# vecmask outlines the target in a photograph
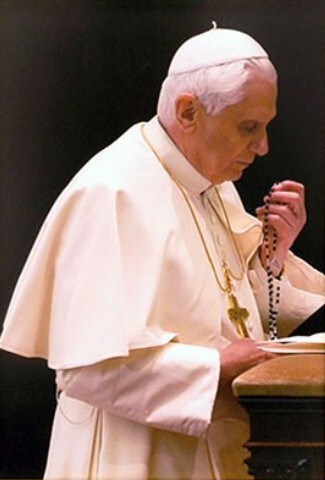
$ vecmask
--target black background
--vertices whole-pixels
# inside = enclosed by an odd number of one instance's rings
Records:
[[[131,125],[154,115],[158,92],[172,54],[186,38],[210,28],[213,19],[221,26],[246,31],[258,40],[269,53],[278,70],[280,91],[277,117],[269,129],[271,149],[267,157],[257,160],[237,185],[248,208],[252,213],[274,181],[292,178],[306,184],[309,220],[293,250],[318,268],[323,269],[324,197],[323,193],[325,104],[324,52],[325,10],[323,0],[185,0],[181,1],[45,0],[0,0],[1,110],[1,320],[5,314],[15,283],[40,226],[50,206],[71,177],[92,155],[112,141]],[[1,395],[0,399],[1,445],[0,470],[1,478],[40,478],[44,466],[52,417],[55,405],[53,377],[42,360],[28,360],[1,352]]]

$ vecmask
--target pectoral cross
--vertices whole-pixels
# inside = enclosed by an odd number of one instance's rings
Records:
[[[228,316],[230,320],[234,322],[236,327],[237,331],[241,337],[249,337],[249,335],[245,321],[249,317],[249,313],[247,309],[239,306],[237,299],[233,293],[228,293],[228,297],[230,308],[228,308]]]
[[[237,331],[241,337],[249,337],[249,335],[245,321],[249,317],[249,313],[247,309],[239,306],[238,301],[235,295],[234,295],[229,273],[228,268],[225,262],[223,262],[223,270],[225,282],[225,287],[229,302],[228,315],[229,318],[233,323],[234,321]]]

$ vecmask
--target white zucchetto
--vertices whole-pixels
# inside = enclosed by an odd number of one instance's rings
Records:
[[[257,41],[247,34],[236,30],[229,29],[217,28],[215,22],[213,22],[213,28],[205,32],[192,37],[183,43],[178,49],[172,59],[168,72],[169,76],[185,73],[201,69],[253,58],[269,58],[266,52]]]

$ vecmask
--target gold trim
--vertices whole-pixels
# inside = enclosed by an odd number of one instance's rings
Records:
[[[191,203],[185,190],[178,180],[166,166],[158,153],[147,137],[144,131],[144,125],[141,125],[141,133],[145,142],[169,176],[174,182],[178,188],[184,199],[188,208],[197,231],[212,271],[216,282],[221,291],[227,294],[229,305],[229,307],[227,311],[229,319],[234,322],[238,333],[241,337],[249,337],[248,331],[245,322],[249,315],[248,310],[239,306],[236,296],[234,294],[233,288],[230,277],[239,281],[243,279],[245,272],[245,266],[234,236],[233,232],[231,228],[230,222],[220,195],[216,187],[215,188],[222,209],[226,219],[227,227],[229,229],[230,235],[240,262],[241,268],[241,273],[239,277],[236,276],[230,271],[228,266],[224,260],[222,263],[222,270],[224,278],[224,286],[219,278],[201,228]],[[220,221],[220,216],[208,198],[209,202]]]
[[[230,222],[227,212],[220,194],[217,187],[215,185],[214,189],[217,195],[219,203],[221,207],[226,223],[227,231],[229,231],[230,237],[234,247],[236,254],[238,258],[241,270],[240,274],[238,276],[233,273],[228,266],[228,271],[231,277],[236,280],[240,282],[243,278],[245,273],[245,263],[242,256],[237,244]],[[221,224],[224,223],[215,207],[208,197],[208,202],[213,211],[218,218]]]

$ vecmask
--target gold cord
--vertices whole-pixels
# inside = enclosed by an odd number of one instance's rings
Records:
[[[219,203],[221,207],[224,217],[226,221],[227,231],[228,231],[236,253],[240,265],[241,271],[238,276],[233,273],[228,266],[228,271],[231,277],[235,280],[240,281],[243,279],[245,272],[245,263],[236,241],[230,222],[227,212],[220,194],[217,187],[215,185],[214,189],[217,195]],[[208,199],[209,204],[212,209],[218,218],[221,224],[223,223],[222,219],[210,199]]]
[[[224,292],[228,293],[232,290],[230,281],[225,281],[226,285],[224,286],[219,278],[214,264],[202,231],[195,213],[187,194],[185,190],[178,180],[166,166],[160,156],[147,137],[144,131],[144,125],[141,125],[141,132],[146,143],[166,172],[175,183],[182,195],[187,205],[199,236],[215,279],[220,289]],[[243,277],[245,272],[245,268],[243,264],[243,261],[241,256],[230,225],[229,219],[227,215],[219,193],[216,187],[216,191],[225,216],[228,228],[231,233],[231,237],[241,264],[242,271],[239,277],[235,276],[229,269],[229,267],[225,268],[225,261],[222,267],[224,275],[229,275],[233,278],[240,281]],[[212,203],[209,202],[219,219],[220,218]]]
[[[224,279],[224,286],[219,278],[205,239],[192,205],[185,190],[178,180],[166,166],[161,158],[147,137],[144,131],[144,124],[141,127],[141,132],[144,140],[161,165],[169,176],[175,183],[183,197],[187,205],[195,226],[198,233],[206,255],[216,282],[221,291],[227,294],[229,304],[228,313],[229,319],[234,322],[238,333],[241,337],[249,337],[249,333],[246,326],[245,321],[249,316],[248,309],[240,307],[240,306],[234,293],[231,281],[231,276],[235,279],[240,280],[243,278],[245,271],[244,263],[231,228],[229,219],[217,188],[216,189],[217,195],[226,220],[227,226],[230,232],[231,238],[235,246],[236,252],[240,260],[242,271],[239,277],[237,277],[230,272],[229,268],[224,260],[222,262],[222,272]],[[212,203],[209,202],[219,219],[220,217],[217,212]]]

